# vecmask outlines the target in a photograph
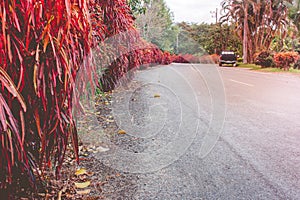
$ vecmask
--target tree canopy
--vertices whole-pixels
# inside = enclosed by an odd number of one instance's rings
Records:
[[[170,50],[170,45],[169,36],[172,32],[173,15],[170,10],[167,6],[164,0],[154,0],[150,1],[144,1],[145,12],[137,14],[135,23],[142,37],[146,40],[154,44],[158,45],[161,49],[166,50]]]
[[[244,47],[246,50],[244,53],[248,54],[246,58],[249,62],[253,61],[252,55],[257,51],[261,51],[264,50],[269,49],[272,41],[275,37],[277,35],[282,39],[286,37],[287,32],[289,23],[288,16],[288,4],[292,3],[292,0],[279,0],[275,1],[259,0],[246,0],[242,1],[238,0],[225,0],[222,4],[223,10],[225,14],[222,18],[220,22],[230,22],[235,25],[235,28],[241,40],[244,39]]]

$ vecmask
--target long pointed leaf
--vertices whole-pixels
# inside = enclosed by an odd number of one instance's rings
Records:
[[[25,102],[22,96],[19,92],[11,79],[7,73],[0,67],[0,82],[2,82],[6,88],[13,96],[17,98],[23,109],[26,112],[27,107],[26,106]]]

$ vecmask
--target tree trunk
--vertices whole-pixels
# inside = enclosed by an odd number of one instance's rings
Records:
[[[245,0],[244,3],[244,22],[243,26],[244,24],[243,37],[243,63],[248,63],[248,4],[247,0]]]

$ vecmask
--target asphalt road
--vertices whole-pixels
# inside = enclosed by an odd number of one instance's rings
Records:
[[[114,116],[120,128],[127,131],[126,137],[121,135],[122,145],[111,145],[111,150],[98,156],[102,162],[125,173],[135,174],[138,178],[135,190],[131,192],[130,199],[300,199],[300,76],[290,74],[264,73],[237,68],[207,65],[173,64],[169,66],[157,67],[138,72],[135,79],[138,84],[135,88],[120,87],[116,92],[113,109]]]

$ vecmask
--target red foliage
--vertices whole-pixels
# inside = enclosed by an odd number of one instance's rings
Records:
[[[213,63],[217,64],[219,62],[219,58],[220,56],[216,54],[212,54],[211,56],[210,54],[210,58]]]
[[[189,61],[185,59],[182,55],[173,55],[172,57],[172,61],[176,63],[191,63]]]
[[[90,30],[87,5],[85,1],[77,0],[52,0],[46,1],[6,0],[1,2],[0,12],[1,18],[0,47],[1,45],[0,63],[1,71],[6,71],[8,76],[1,74],[1,95],[6,101],[0,100],[0,107],[5,108],[0,110],[1,119],[9,118],[8,122],[1,120],[0,129],[1,156],[0,169],[1,177],[0,181],[2,186],[12,181],[12,170],[14,166],[22,172],[28,173],[28,177],[32,177],[32,169],[38,167],[42,170],[53,161],[58,173],[62,162],[69,136],[72,136],[75,152],[77,148],[77,134],[72,115],[72,98],[76,73],[84,59],[87,59],[91,45]],[[9,90],[8,84],[13,85]]]
[[[280,53],[276,53],[274,56],[274,61],[276,65],[277,68],[283,68],[284,70],[288,70],[291,66],[293,64],[297,61],[298,57],[298,53],[296,52],[282,52]]]
[[[101,70],[100,79],[102,90],[112,89],[119,78],[123,76],[130,70],[144,64],[149,65],[153,63],[168,64],[172,61],[170,53],[164,53],[155,46],[142,40],[134,26],[132,17],[125,0],[43,0],[39,1],[17,0],[3,0],[0,4],[1,27],[0,36],[0,149],[1,156],[0,161],[0,188],[13,181],[14,175],[11,170],[15,169],[33,181],[34,177],[33,173],[54,165],[58,174],[65,154],[66,146],[71,136],[74,149],[77,154],[77,133],[72,114],[73,100],[80,93],[75,93],[75,79],[82,81],[82,85],[76,90],[84,90],[87,80],[98,83],[95,66],[99,64]],[[82,73],[78,74],[79,68]]]
[[[138,32],[134,27],[132,15],[130,13],[130,9],[125,0],[111,1],[105,1],[95,0],[90,9],[93,23],[93,30],[98,33],[95,36],[97,42],[101,46],[95,46],[95,58],[102,61],[98,66],[103,73],[100,76],[100,86],[103,91],[108,91],[113,89],[120,78],[126,76],[129,70],[136,69],[142,66],[144,67],[149,65],[158,64],[166,64],[170,63],[170,54],[161,52],[158,47],[145,41],[140,37]],[[100,17],[101,21],[98,20]]]
[[[186,54],[182,55],[180,54],[178,55],[173,55],[172,58],[172,62],[181,63],[197,63],[208,64],[217,63],[219,58],[219,56],[215,54],[211,55],[195,56],[196,55]]]

